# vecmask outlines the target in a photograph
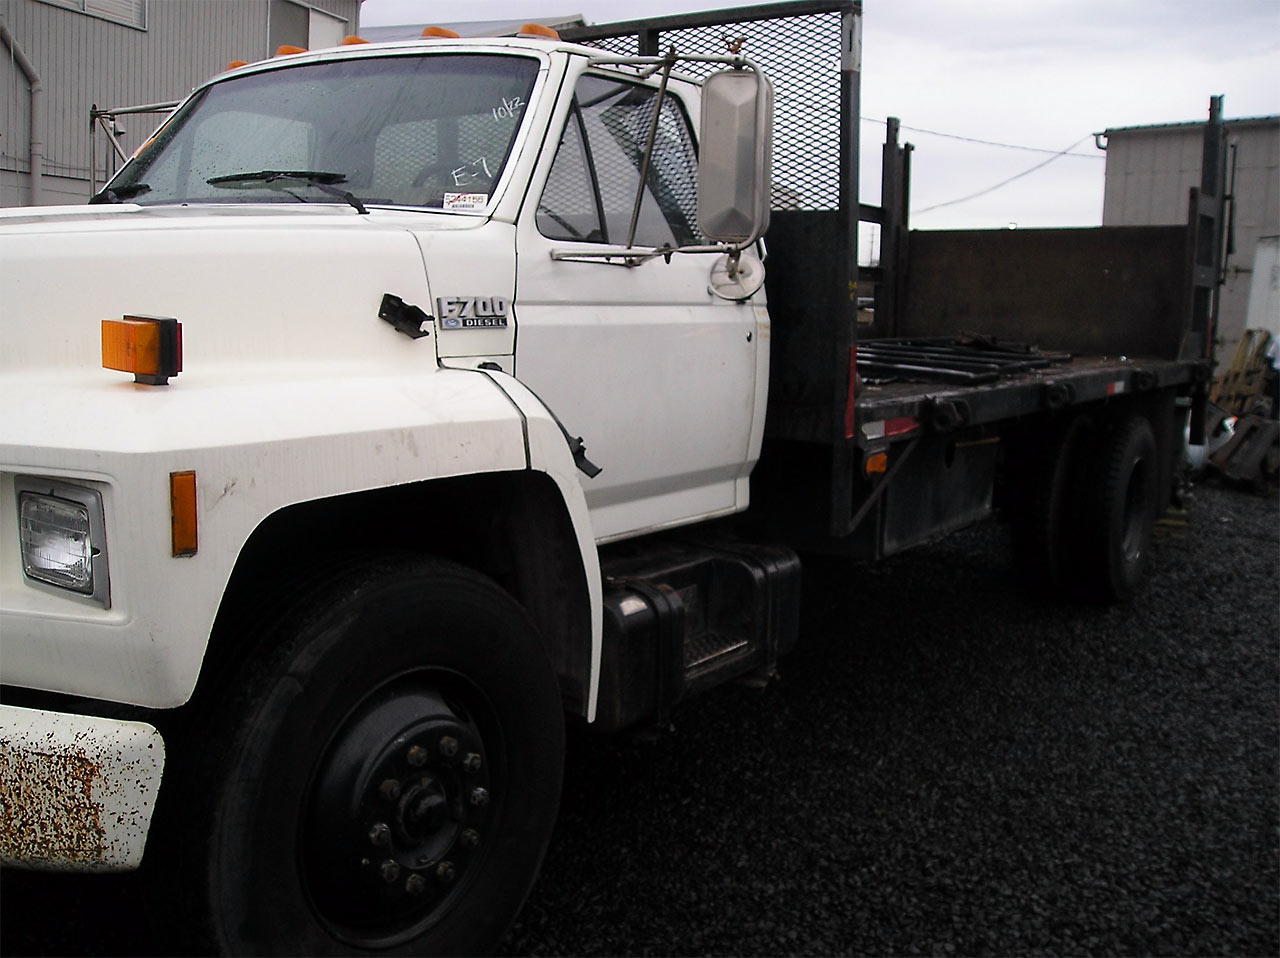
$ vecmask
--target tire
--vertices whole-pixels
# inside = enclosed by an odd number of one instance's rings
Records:
[[[1017,574],[1031,591],[1048,596],[1068,596],[1079,579],[1081,545],[1079,531],[1079,493],[1089,456],[1094,429],[1086,417],[1074,417],[1023,452],[1020,466],[1015,472],[1014,508],[1011,529],[1013,553]]]
[[[317,589],[303,608],[266,632],[267,654],[249,657],[205,698],[187,743],[196,749],[179,757],[178,780],[161,799],[169,845],[188,865],[163,884],[177,896],[180,920],[200,919],[203,941],[173,943],[231,954],[492,954],[534,881],[551,834],[560,796],[564,749],[563,714],[555,675],[521,606],[490,580],[443,561],[416,561],[365,567]]]
[[[1140,585],[1148,563],[1153,527],[1159,509],[1158,494],[1160,470],[1154,431],[1146,418],[1134,416],[1119,421],[1103,433],[1096,449],[1093,480],[1090,484],[1082,529],[1085,536],[1083,583],[1087,597],[1102,602],[1128,601]]]

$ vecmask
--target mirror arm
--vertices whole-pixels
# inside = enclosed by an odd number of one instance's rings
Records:
[[[631,217],[626,244],[627,248],[633,247],[640,212],[646,187],[658,125],[671,71],[676,61],[675,47],[671,45],[664,60],[662,74],[650,123],[641,165],[639,181]]]
[[[669,262],[673,254],[695,254],[718,253],[737,257],[745,247],[737,244],[718,244],[674,247],[668,245],[654,248],[608,247],[597,250],[552,249],[549,257],[555,261],[582,262],[597,262],[613,265],[634,267],[660,257]]]
[[[638,78],[646,78],[663,69],[672,57],[678,62],[720,64],[739,69],[748,69],[757,73],[762,73],[758,65],[748,57],[738,55],[732,56],[680,54],[673,51],[662,57],[649,57],[608,55],[594,56],[589,59],[588,66],[636,66]],[[647,71],[638,68],[648,66]]]

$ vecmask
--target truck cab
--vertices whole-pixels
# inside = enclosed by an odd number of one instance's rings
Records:
[[[649,587],[653,562],[629,565],[618,586],[601,570],[598,546],[744,511],[763,432],[769,335],[759,264],[749,251],[767,223],[767,82],[741,57],[709,58],[728,80],[714,97],[675,73],[676,58],[619,58],[551,38],[520,38],[351,45],[240,66],[197,88],[88,206],[0,212],[0,281],[7,291],[0,471],[4,549],[0,596],[8,787],[23,790],[22,815],[6,820],[0,858],[8,864],[79,870],[129,870],[194,840],[228,868],[201,891],[202,941],[222,951],[380,949],[425,939],[448,953],[493,947],[493,915],[514,915],[545,847],[558,795],[563,713],[595,720],[604,688],[610,728],[651,713],[647,703],[618,711],[635,681],[618,677],[624,637],[646,634],[654,600],[665,623],[730,614],[704,608],[706,556],[658,561],[685,576],[683,591]],[[262,836],[282,820],[303,822],[296,843],[274,850],[306,875],[272,906]],[[283,792],[262,778],[321,730]],[[215,769],[201,763],[199,740],[241,741]],[[757,644],[728,643],[736,671],[758,667]],[[78,792],[52,772],[74,760],[92,783]],[[714,174],[699,176],[699,132],[705,121],[720,144],[702,151]],[[270,928],[264,906],[298,915]],[[209,906],[236,887],[243,907]],[[194,817],[184,805],[194,793],[211,796]]]

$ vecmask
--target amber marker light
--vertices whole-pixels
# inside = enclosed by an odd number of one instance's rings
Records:
[[[560,39],[558,32],[553,29],[537,23],[526,23],[521,28],[519,32],[519,36],[530,37],[537,37],[556,40]]]
[[[460,38],[460,34],[450,29],[438,26],[428,26],[423,29],[421,36],[425,38]]]
[[[135,382],[150,385],[164,385],[182,370],[182,339],[181,324],[174,318],[138,316],[126,316],[119,320],[102,320],[102,367],[135,374]]]
[[[236,69],[248,65],[248,61],[240,60],[231,60],[227,65],[226,69],[229,70]]]
[[[196,474],[193,470],[170,473],[171,527],[172,555],[176,557],[196,555],[198,546],[197,521],[197,497]]]
[[[283,56],[304,53],[308,52],[307,48],[286,44],[282,44],[276,49],[275,56]]]
[[[869,454],[866,458],[865,463],[865,473],[869,476],[878,474],[883,476],[887,469],[887,453],[882,451]]]
[[[340,45],[357,45],[370,43],[370,41],[362,37],[355,35],[349,35],[344,37]]]

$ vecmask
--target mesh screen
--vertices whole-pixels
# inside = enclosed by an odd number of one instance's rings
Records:
[[[679,54],[727,55],[727,40],[743,39],[741,52],[760,66],[774,85],[775,103],[772,207],[776,209],[836,209],[839,202],[839,167],[841,14],[835,11],[764,20],[745,20],[709,27],[689,27],[659,32],[659,49],[664,51],[673,44]],[[637,55],[640,47],[637,35],[577,41],[620,55]],[[701,77],[724,67],[715,64],[679,63],[676,69],[683,74]],[[728,20],[733,11],[725,11]]]

